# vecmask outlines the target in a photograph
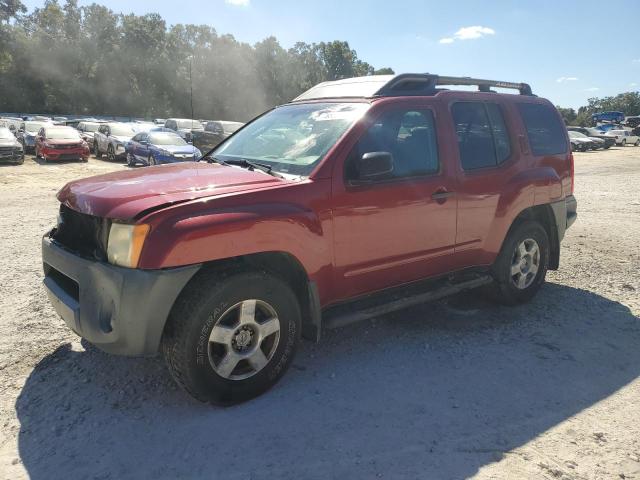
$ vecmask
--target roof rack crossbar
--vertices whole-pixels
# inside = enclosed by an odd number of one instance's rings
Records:
[[[436,86],[447,85],[478,86],[479,91],[486,92],[490,92],[492,87],[518,90],[521,95],[533,95],[531,88],[527,83],[520,83],[465,77],[441,76],[426,73],[428,74],[402,74],[396,76],[383,86],[376,92],[376,96],[393,96],[405,91],[414,94],[421,92],[428,93],[435,91]]]

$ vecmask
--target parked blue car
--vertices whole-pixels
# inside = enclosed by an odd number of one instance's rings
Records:
[[[161,132],[152,131],[148,132],[139,132],[125,145],[125,149],[128,165],[132,166],[138,163],[145,165],[154,165],[187,161],[194,161],[199,159],[202,155],[199,149],[188,143],[177,134],[173,132]]]

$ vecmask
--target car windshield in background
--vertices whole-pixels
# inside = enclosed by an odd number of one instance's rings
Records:
[[[587,136],[579,132],[573,131],[569,131],[569,136],[572,138],[588,138]]]
[[[100,125],[98,124],[84,124],[84,131],[89,132],[97,132],[98,129]]]
[[[311,104],[289,105],[277,108],[257,119],[237,133],[215,151],[213,155],[223,160],[244,159],[271,165],[274,170],[295,175],[308,176],[321,159],[354,122],[362,116],[369,107],[369,103],[315,103]]]
[[[25,131],[30,132],[35,132],[39,131],[39,129],[46,125],[48,125],[44,122],[26,122],[25,125]]]
[[[110,133],[111,135],[120,136],[132,136],[136,133],[133,129],[132,127],[124,125],[111,125],[110,128]]]
[[[9,139],[13,139],[15,138],[12,133],[9,129],[4,127],[0,127],[0,139],[5,140]]]
[[[79,134],[75,129],[69,128],[62,128],[58,129],[49,129],[45,132],[48,139],[64,139],[77,140],[80,138]]]
[[[178,135],[174,134],[166,133],[161,133],[157,134],[149,135],[149,143],[155,145],[175,145],[180,146],[187,145],[187,142]]]
[[[202,124],[198,121],[194,120],[178,120],[176,121],[178,129],[203,129],[203,128]]]

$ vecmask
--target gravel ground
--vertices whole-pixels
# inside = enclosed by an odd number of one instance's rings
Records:
[[[640,284],[638,275],[640,223],[640,148],[627,147],[576,155],[576,191],[580,216],[563,243],[561,271],[549,273],[548,282],[532,303],[514,308],[498,307],[471,293],[327,333],[320,344],[304,343],[291,370],[273,391],[249,403],[225,409],[201,405],[176,388],[160,359],[131,359],[108,356],[76,338],[51,309],[41,285],[40,236],[55,223],[57,208],[54,193],[70,179],[127,168],[92,158],[88,164],[41,165],[29,157],[23,166],[0,166],[0,479],[99,478],[386,478],[577,479],[640,478]]]

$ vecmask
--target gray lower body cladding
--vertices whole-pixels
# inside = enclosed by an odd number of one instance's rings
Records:
[[[154,355],[158,350],[161,337],[169,313],[176,299],[186,284],[199,269],[200,265],[158,270],[129,269],[81,257],[66,249],[47,236],[42,239],[43,266],[45,275],[44,284],[48,296],[56,311],[74,332],[108,353],[132,356],[143,356]]]

